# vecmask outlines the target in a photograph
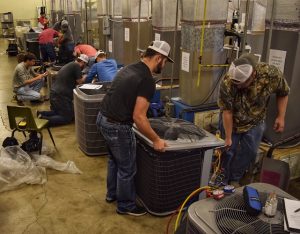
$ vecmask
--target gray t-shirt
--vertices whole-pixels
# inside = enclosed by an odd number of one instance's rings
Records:
[[[39,74],[35,73],[32,67],[26,68],[25,64],[23,61],[16,66],[13,77],[13,88],[18,88],[22,86],[23,86],[25,81],[30,79],[33,78]]]

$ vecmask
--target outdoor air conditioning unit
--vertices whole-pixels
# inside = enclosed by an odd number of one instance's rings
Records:
[[[219,201],[209,198],[193,203],[188,209],[186,234],[196,234],[201,233],[230,234],[234,233],[239,234],[250,234],[289,233],[284,231],[283,220],[283,198],[296,199],[279,188],[269,184],[261,183],[256,183],[248,185],[255,188],[259,191],[261,203],[264,205],[267,198],[270,193],[274,192],[277,194],[278,200],[277,212],[275,216],[271,218],[266,216],[262,213],[258,216],[251,216],[246,213],[242,192],[242,188],[237,189],[235,193]]]

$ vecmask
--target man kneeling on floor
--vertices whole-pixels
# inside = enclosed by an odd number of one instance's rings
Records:
[[[36,57],[35,55],[31,53],[26,53],[28,54],[25,54],[23,62],[19,63],[16,67],[14,72],[13,81],[13,90],[16,95],[16,98],[18,102],[27,101],[43,101],[43,99],[40,93],[40,91],[44,84],[44,77],[48,76],[47,75],[47,72],[40,74],[36,73],[33,69],[34,64],[35,66]]]
[[[50,126],[54,126],[58,125],[67,124],[73,121],[74,117],[73,96],[73,90],[76,86],[78,84],[84,83],[86,77],[83,77],[81,72],[88,62],[88,55],[81,54],[74,62],[71,62],[62,67],[57,74],[56,79],[54,83],[51,88],[50,97],[51,111],[38,111],[37,113],[38,117],[49,120]]]

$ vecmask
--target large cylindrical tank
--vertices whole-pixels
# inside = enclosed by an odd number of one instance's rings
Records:
[[[184,103],[193,106],[217,101],[218,86],[218,82],[225,68],[201,68],[200,81],[198,75],[199,67],[198,65],[199,61],[200,47],[203,46],[202,64],[224,64],[226,60],[223,50],[223,42],[225,26],[227,16],[228,0],[211,0],[207,1],[206,16],[206,22],[204,28],[204,36],[203,45],[201,45],[201,40],[202,24],[204,16],[204,0],[186,0],[182,6],[181,51],[180,84],[180,96]]]

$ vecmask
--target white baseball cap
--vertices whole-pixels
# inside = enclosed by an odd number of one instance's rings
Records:
[[[62,20],[61,24],[62,26],[66,26],[69,25],[68,21],[66,20]]]
[[[154,41],[147,47],[167,57],[168,61],[174,63],[174,59],[173,61],[169,56],[170,50],[171,49],[169,44],[167,42],[163,41]]]
[[[79,59],[86,63],[88,63],[88,61],[89,59],[87,55],[83,54],[82,54],[77,58]]]
[[[98,50],[95,55],[95,59],[96,58],[100,55],[102,54],[106,55],[106,52],[102,50]]]
[[[243,83],[249,79],[257,63],[256,59],[255,58],[252,54],[243,54],[241,57],[232,62],[229,68],[228,72],[229,78],[236,82],[241,83]]]

